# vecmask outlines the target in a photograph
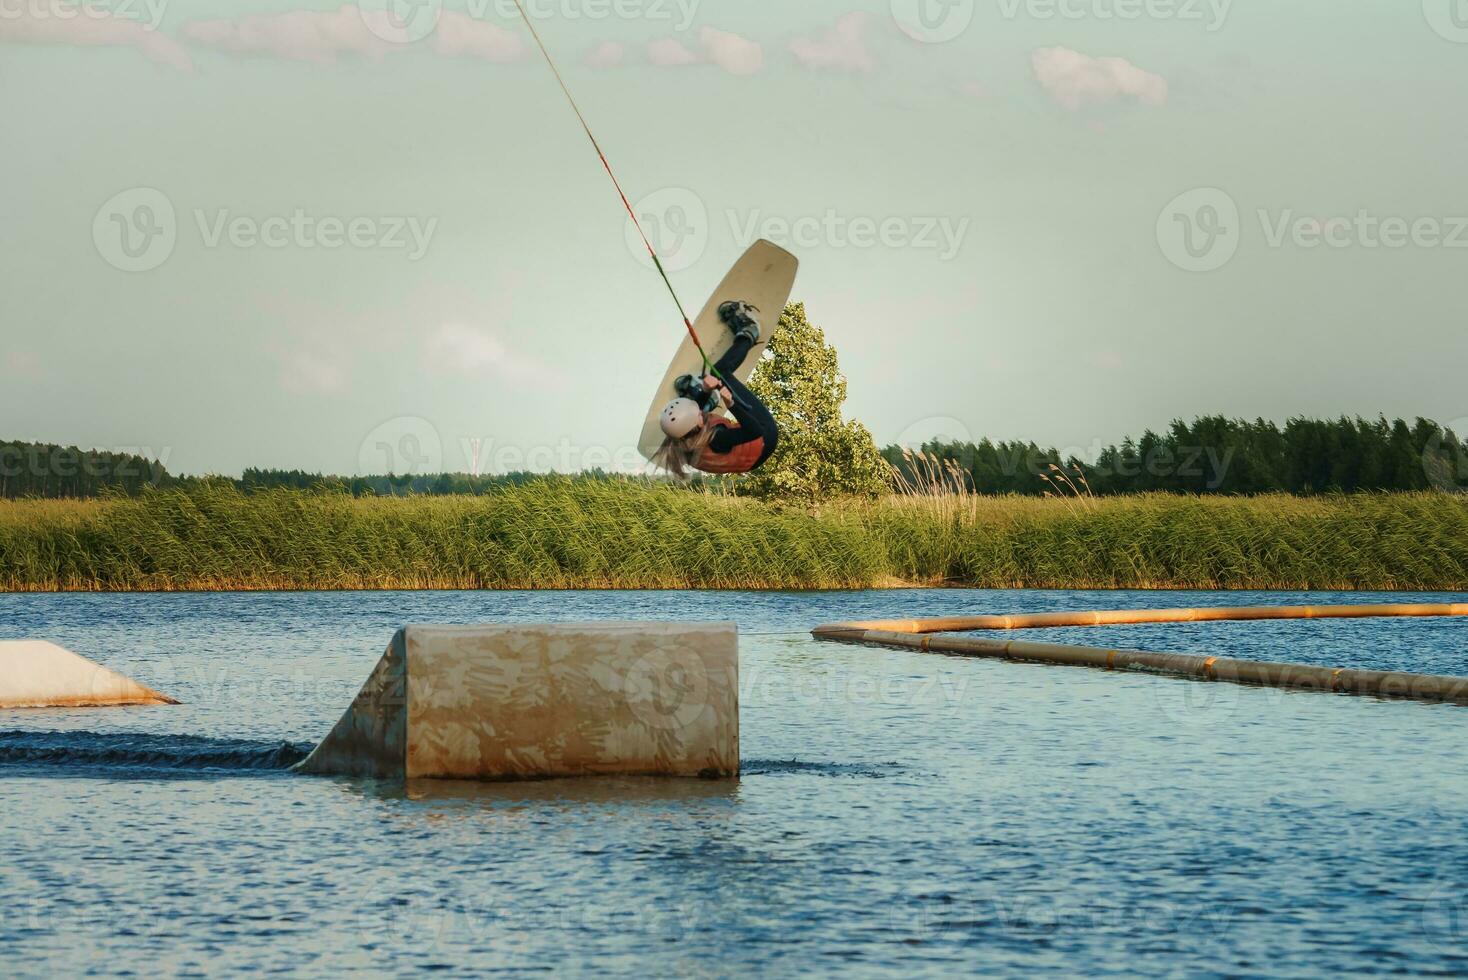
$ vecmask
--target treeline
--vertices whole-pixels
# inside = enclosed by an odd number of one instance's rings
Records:
[[[237,488],[246,493],[277,489],[306,489],[345,493],[358,497],[482,495],[496,489],[522,486],[545,478],[544,474],[521,472],[490,476],[477,476],[461,473],[422,475],[343,477],[298,471],[269,470],[252,468],[244,471],[241,480],[233,481]],[[577,478],[596,480],[606,478],[600,470],[577,475]]]
[[[177,487],[182,481],[170,475],[161,462],[131,453],[118,453],[25,442],[0,442],[0,499],[16,499],[29,497],[58,499],[95,497],[107,492],[120,492],[131,496],[140,493],[144,487]]]
[[[1468,490],[1468,448],[1456,433],[1429,420],[1291,419],[1283,427],[1261,419],[1251,422],[1210,415],[1190,423],[1175,421],[1164,433],[1150,431],[1102,450],[1095,461],[1084,461],[1032,442],[928,443],[918,452],[890,446],[881,453],[896,468],[896,483],[909,489],[961,488],[982,494],[1092,494],[1106,496],[1148,492],[1211,494],[1314,494],[1361,491]],[[282,488],[325,491],[360,497],[479,495],[544,479],[534,472],[484,476],[451,474],[344,477],[292,470],[249,469],[239,478],[173,476],[160,462],[137,455],[29,443],[0,442],[0,498],[90,498],[110,493],[137,496],[145,488],[188,488],[204,484],[228,484],[245,494]],[[598,482],[609,474],[594,470],[573,477]]]
[[[1252,422],[1211,415],[1188,423],[1178,420],[1162,433],[1150,431],[1102,450],[1093,463],[1067,456],[1054,449],[1022,442],[928,443],[919,455],[891,446],[883,454],[907,482],[917,487],[960,484],[981,494],[1092,494],[1105,496],[1149,492],[1212,494],[1289,493],[1299,495],[1357,491],[1468,490],[1468,449],[1453,431],[1429,420],[1340,418],[1333,420],[1291,419],[1282,427],[1261,418]]]
[[[161,461],[134,454],[83,449],[49,444],[0,441],[0,499],[88,499],[110,494],[137,496],[146,488],[192,488],[207,485],[229,485],[244,493],[284,488],[343,493],[358,497],[480,495],[497,488],[521,486],[543,477],[535,473],[520,473],[477,477],[466,474],[343,477],[293,470],[246,469],[240,479],[214,476],[198,477],[171,474]],[[584,473],[584,479],[601,479],[605,473]]]

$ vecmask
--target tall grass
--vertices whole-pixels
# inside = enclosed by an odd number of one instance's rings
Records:
[[[1468,500],[1435,493],[1375,494],[1313,498],[1137,496],[981,497],[953,488],[908,493],[876,502],[789,509],[720,494],[638,483],[547,480],[478,497],[355,498],[336,494],[282,490],[246,496],[224,486],[149,492],[133,500],[0,503],[0,590],[211,590],[215,589],[618,588],[845,589],[877,586],[946,584],[979,587],[1468,590]]]

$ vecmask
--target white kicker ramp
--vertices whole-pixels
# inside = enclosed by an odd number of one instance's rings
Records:
[[[50,642],[35,640],[0,641],[0,708],[82,707],[174,704],[178,702]]]

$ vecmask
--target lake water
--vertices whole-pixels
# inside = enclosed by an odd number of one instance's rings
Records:
[[[822,594],[650,593],[426,593],[0,597],[0,638],[46,637],[186,701],[177,707],[67,711],[0,711],[0,950],[5,974],[256,972],[580,971],[632,976],[851,973],[1306,975],[1371,972],[1446,973],[1468,971],[1468,708],[1260,690],[1147,676],[974,660],[813,642],[803,632],[828,620],[1179,605],[1466,600],[1464,596],[923,591]],[[338,719],[397,627],[404,624],[615,619],[736,619],[741,626],[743,778],[737,782],[605,780],[493,785],[311,779],[284,772]],[[1047,631],[1057,641],[1468,675],[1468,620],[1390,620],[1220,624]]]

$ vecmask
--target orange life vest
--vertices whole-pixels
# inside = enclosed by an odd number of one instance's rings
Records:
[[[737,446],[729,453],[718,453],[706,448],[693,464],[695,468],[703,472],[713,474],[733,474],[750,472],[759,463],[765,448],[765,441],[762,437]],[[739,429],[738,425],[723,417],[711,416],[707,424],[712,427],[734,429]]]

